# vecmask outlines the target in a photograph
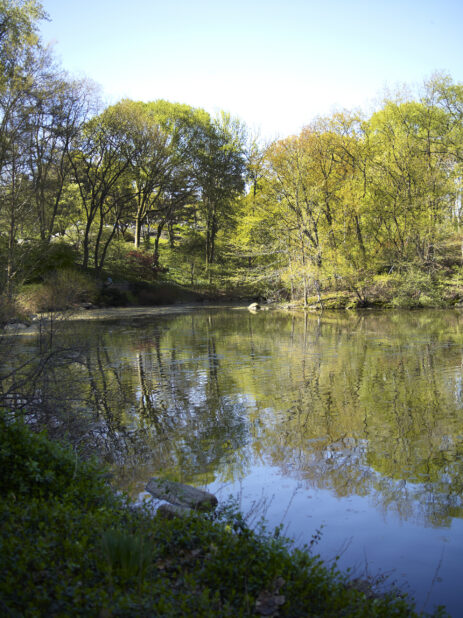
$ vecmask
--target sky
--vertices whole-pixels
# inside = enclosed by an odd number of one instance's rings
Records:
[[[160,98],[204,108],[213,115],[222,109],[237,116],[265,140],[297,133],[317,116],[329,114],[336,110],[361,108],[368,114],[388,90],[392,91],[404,84],[417,88],[436,71],[448,73],[456,82],[463,82],[463,0],[40,0],[51,21],[41,23],[42,42],[51,43],[64,68],[77,77],[87,77],[100,84],[105,101],[111,104],[123,98],[148,101]]]

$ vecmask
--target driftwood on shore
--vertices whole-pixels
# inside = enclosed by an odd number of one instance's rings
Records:
[[[206,511],[214,510],[218,503],[217,497],[206,491],[181,483],[163,479],[151,478],[146,485],[146,490],[154,497],[181,508],[173,508],[169,509],[167,504],[165,510],[172,514],[188,513],[187,509]]]
[[[159,506],[157,510],[157,514],[167,519],[173,519],[177,517],[185,517],[191,515],[194,511],[188,507],[184,506],[177,505],[165,503]]]

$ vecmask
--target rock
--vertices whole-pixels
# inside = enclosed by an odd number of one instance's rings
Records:
[[[194,511],[188,507],[184,506],[169,504],[162,504],[157,510],[157,514],[167,519],[173,519],[176,517],[185,517],[191,514]]]
[[[15,332],[20,330],[24,330],[28,328],[28,325],[21,323],[17,322],[19,323],[14,323],[6,324],[3,329],[7,332]]]
[[[285,602],[285,595],[280,594],[280,590],[285,584],[285,580],[280,576],[273,583],[272,589],[261,591],[256,600],[255,608],[255,612],[263,616],[269,616],[272,618],[279,616],[279,609]]]
[[[253,311],[257,311],[261,308],[259,304],[260,303],[254,302],[248,306],[248,310]]]
[[[212,510],[217,506],[218,502],[217,498],[212,494],[194,487],[177,482],[161,479],[151,478],[146,486],[146,490],[156,498],[164,500],[173,504],[200,510],[205,511]]]

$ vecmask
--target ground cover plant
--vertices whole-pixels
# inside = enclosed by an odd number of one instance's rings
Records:
[[[291,550],[287,540],[262,530],[252,531],[234,507],[227,506],[218,518],[205,516],[168,520],[131,506],[123,496],[117,495],[108,483],[108,473],[95,461],[83,461],[72,449],[51,441],[43,434],[34,434],[24,424],[3,419],[0,423],[0,527],[0,610],[3,616],[260,616],[417,616],[409,601],[396,594],[377,596],[371,590],[350,585],[334,566],[328,568],[308,550]]]

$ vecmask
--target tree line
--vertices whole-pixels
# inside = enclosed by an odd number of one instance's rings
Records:
[[[444,75],[434,75],[416,96],[398,95],[383,102],[382,107],[369,116],[351,112],[335,113],[329,117],[316,119],[297,135],[273,142],[265,151],[261,171],[255,182],[257,186],[243,201],[246,211],[239,231],[255,255],[270,255],[267,259],[280,267],[272,271],[287,287],[297,288],[303,297],[339,286],[352,291],[360,302],[366,302],[373,280],[384,284],[414,269],[431,277],[440,271],[449,254],[449,245],[458,242],[462,212],[461,185],[463,130],[463,87]],[[453,249],[454,264],[461,266],[461,243]]]
[[[131,241],[138,257],[156,274],[162,261],[161,248],[166,243],[178,260],[191,261],[191,283],[195,282],[193,254],[200,256],[200,270],[210,278],[218,269],[228,273],[230,281],[250,284],[258,293],[304,299],[340,289],[350,290],[360,304],[367,302],[373,288],[393,286],[408,273],[421,290],[421,298],[432,298],[435,282],[449,258],[449,247],[459,241],[461,213],[461,172],[463,152],[463,87],[444,74],[432,76],[418,93],[400,93],[386,99],[374,113],[340,112],[313,121],[298,134],[264,145],[250,135],[244,123],[223,112],[214,117],[202,109],[163,100],[148,102],[124,100],[105,108],[100,101],[97,87],[88,81],[72,79],[57,63],[51,51],[41,44],[38,27],[46,15],[38,1],[0,0],[0,253],[3,264],[0,281],[3,292],[10,297],[29,278],[34,259],[40,259],[59,242],[74,247],[77,264],[101,274],[113,249],[124,241]],[[447,274],[458,280],[461,249]]]

